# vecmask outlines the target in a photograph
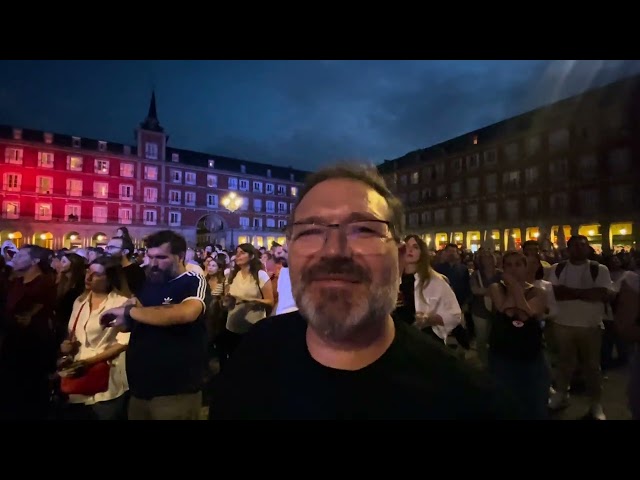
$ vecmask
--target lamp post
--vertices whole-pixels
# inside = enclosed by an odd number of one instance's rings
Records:
[[[223,206],[228,212],[232,214],[242,207],[243,202],[243,198],[239,196],[234,192],[231,192],[223,198],[221,202]],[[231,230],[231,244],[235,247],[234,234],[233,227]]]

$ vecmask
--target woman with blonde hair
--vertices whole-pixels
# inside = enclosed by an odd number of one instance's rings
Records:
[[[131,296],[120,262],[110,257],[100,257],[90,264],[85,279],[86,293],[75,301],[69,323],[69,338],[61,343],[60,351],[64,356],[59,360],[60,390],[68,396],[68,403],[62,416],[72,419],[112,420],[126,418],[126,407],[128,384],[126,377],[124,355],[129,339],[129,333],[119,333],[115,328],[103,328],[100,324],[99,318],[104,311],[124,305]]]

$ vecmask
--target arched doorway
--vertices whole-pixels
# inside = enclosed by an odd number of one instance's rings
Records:
[[[73,231],[68,233],[64,237],[63,244],[64,248],[70,249],[77,248],[82,248],[82,236],[77,232]]]
[[[4,230],[1,237],[2,242],[9,240],[18,248],[21,248],[25,243],[23,235],[20,231],[16,231]]]
[[[92,246],[97,247],[103,247],[103,249],[106,245],[108,240],[108,236],[105,233],[99,232],[92,237]]]
[[[32,244],[40,246],[49,249],[53,250],[53,240],[54,238],[52,233],[44,231],[42,232],[37,232],[33,235],[33,239]]]

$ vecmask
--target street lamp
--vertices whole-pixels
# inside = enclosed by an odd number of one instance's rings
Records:
[[[234,192],[231,192],[223,198],[221,202],[225,209],[230,213],[234,213],[243,206],[243,198],[239,196]],[[235,247],[233,227],[231,228],[231,242]]]

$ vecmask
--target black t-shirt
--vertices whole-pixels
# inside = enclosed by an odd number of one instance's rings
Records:
[[[448,349],[400,320],[395,323],[396,335],[389,349],[374,363],[358,371],[345,371],[325,367],[314,360],[308,352],[305,339],[306,323],[298,311],[262,320],[247,334],[229,362],[213,395],[210,418],[215,419],[486,419],[519,418],[519,409],[506,394],[496,388],[489,377],[454,357]]]
[[[130,339],[126,355],[126,370],[131,393],[136,398],[147,399],[155,397],[199,392],[202,388],[207,355],[207,339],[205,321],[205,307],[210,297],[210,290],[208,284],[203,276],[193,272],[187,272],[165,284],[146,282],[140,291],[138,297],[143,306],[155,306],[180,303],[188,299],[196,299],[202,302],[203,310],[197,320],[186,324],[163,327],[148,325],[133,321]]]
[[[402,305],[396,307],[396,309],[393,314],[394,320],[400,320],[412,325],[415,321],[415,294],[414,292],[415,278],[414,274],[403,274],[401,278],[400,292],[402,300]]]

